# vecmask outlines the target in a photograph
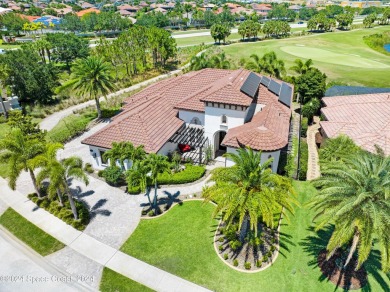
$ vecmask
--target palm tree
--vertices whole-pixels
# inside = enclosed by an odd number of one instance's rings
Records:
[[[58,196],[59,204],[63,207],[63,200],[62,196],[63,190],[63,179],[61,175],[60,175],[63,171],[63,167],[57,159],[57,154],[58,150],[64,148],[62,144],[58,143],[51,143],[46,145],[46,151],[42,154],[38,156],[34,159],[36,165],[40,167],[40,170],[37,176],[37,184],[41,184],[46,179],[50,180],[47,191],[50,198],[52,198],[56,195]]]
[[[149,169],[151,179],[154,184],[155,188],[154,205],[155,211],[155,215],[157,215],[157,201],[158,175],[164,172],[169,170],[169,164],[166,156],[161,155],[153,153],[149,154],[149,155],[146,160],[146,164]]]
[[[38,186],[34,172],[36,167],[34,160],[37,156],[43,153],[45,148],[43,142],[37,139],[32,139],[27,136],[18,128],[14,128],[7,136],[0,141],[0,161],[8,164],[9,174],[9,187],[14,190],[16,187],[16,182],[22,171],[24,170],[29,172],[34,187],[38,197],[41,197],[41,193]]]
[[[141,160],[143,161],[137,161],[133,164],[132,168],[127,171],[126,174],[126,180],[128,184],[128,188],[135,187],[139,187],[140,191],[142,192],[146,191],[147,185],[147,181],[149,170],[149,168],[145,160]],[[152,203],[150,199],[149,192],[148,195],[148,200],[151,207]]]
[[[83,162],[81,158],[77,157],[70,157],[60,161],[63,166],[65,171],[64,174],[64,188],[68,197],[69,201],[74,217],[77,221],[78,215],[74,200],[71,192],[68,185],[68,180],[71,179],[76,179],[81,181],[86,185],[90,184],[89,183],[88,177],[85,173],[83,169]]]
[[[272,158],[261,164],[261,152],[256,152],[249,148],[239,148],[236,153],[227,153],[224,156],[232,160],[236,165],[226,168],[218,168],[212,171],[211,181],[215,182],[213,186],[208,186],[203,189],[203,196],[206,202],[212,201],[217,202],[217,206],[213,215],[215,215],[222,211],[222,220],[226,223],[228,227],[238,219],[241,233],[241,241],[245,238],[248,223],[251,230],[257,235],[259,219],[268,226],[274,228],[274,212],[285,213],[285,209],[293,213],[293,205],[297,203],[294,198],[295,194],[289,179],[273,173],[270,167]]]
[[[297,59],[294,61],[295,65],[291,67],[290,66],[290,70],[292,70],[298,74],[304,74],[312,68],[313,63],[312,59],[309,59],[304,62],[300,59]]]
[[[102,117],[99,99],[100,94],[105,97],[116,88],[111,73],[113,71],[111,65],[103,61],[103,59],[94,56],[90,56],[87,58],[78,60],[72,70],[73,78],[65,85],[61,88],[66,88],[71,86],[82,95],[89,95],[91,99],[95,99],[98,115],[98,119]]]
[[[203,53],[198,56],[196,56],[192,57],[190,64],[189,69],[193,71],[197,71],[208,67],[209,65],[209,61],[206,57],[205,53]]]
[[[224,69],[228,69],[230,68],[230,64],[229,60],[227,60],[225,53],[226,52],[220,52],[222,53],[212,56],[211,61],[212,62],[210,62],[212,66],[211,67],[215,68]]]
[[[324,145],[320,148],[319,152],[320,160],[321,164],[328,162],[342,160],[347,157],[351,155],[356,155],[362,150],[356,145],[352,139],[345,135],[341,135],[337,137],[330,139],[326,139]]]
[[[109,159],[111,166],[115,166],[118,160],[123,170],[124,168],[124,161],[126,160],[130,161],[134,164],[135,161],[145,158],[146,154],[145,150],[143,145],[135,147],[131,142],[118,142],[120,143],[113,142],[111,149],[106,151],[103,155],[105,159]]]
[[[282,75],[286,72],[285,68],[284,61],[277,58],[276,54],[272,51],[263,55],[260,59],[259,55],[253,54],[249,57],[253,60],[251,60],[246,63],[246,68],[249,70],[259,73],[265,73],[280,79]]]
[[[348,247],[349,251],[344,267],[348,265],[356,250],[358,253],[356,271],[367,260],[373,245],[374,238],[378,238],[381,249],[382,269],[387,273],[390,269],[390,206],[389,197],[390,167],[390,158],[381,155],[365,152],[355,156],[343,158],[343,162],[329,162],[322,169],[322,176],[312,183],[319,189],[319,194],[315,196],[311,203],[312,208],[317,212],[316,218],[320,218],[315,229],[319,230],[330,224],[335,226],[327,246],[328,258],[332,256],[337,249]]]

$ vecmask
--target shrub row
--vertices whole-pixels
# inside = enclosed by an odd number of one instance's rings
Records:
[[[63,198],[64,202],[64,206],[60,206],[58,200],[50,200],[48,197],[38,198],[36,193],[28,194],[28,198],[35,203],[41,208],[46,210],[66,223],[81,231],[85,229],[88,224],[90,219],[88,210],[84,204],[75,200],[75,203],[79,218],[78,220],[75,220],[72,212],[70,208],[70,204],[65,195]]]
[[[185,164],[186,168],[184,170],[177,173],[170,173],[166,172],[158,176],[158,184],[163,184],[161,185],[168,184],[181,184],[193,182],[201,178],[205,173],[205,167],[203,166],[189,164]]]
[[[308,145],[306,141],[302,140],[301,139],[300,152],[300,163],[299,176],[299,180],[306,180],[307,173],[308,167],[308,160],[309,156],[308,151]]]

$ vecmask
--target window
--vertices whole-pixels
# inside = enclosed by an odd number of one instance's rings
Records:
[[[226,115],[222,115],[221,118],[221,123],[223,124],[227,124],[227,119]]]
[[[195,117],[193,117],[190,123],[196,125],[201,125],[201,120],[200,122],[199,118]]]
[[[100,154],[102,165],[107,165],[108,163],[108,159],[105,159],[103,155],[105,152],[106,151],[102,151],[100,150],[99,152]]]

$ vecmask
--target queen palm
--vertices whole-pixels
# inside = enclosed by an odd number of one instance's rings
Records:
[[[41,193],[38,186],[34,172],[35,167],[34,160],[36,157],[44,152],[44,144],[39,139],[32,139],[27,136],[18,128],[14,128],[7,136],[0,141],[0,161],[7,164],[9,172],[9,185],[11,189],[15,189],[17,180],[23,170],[29,172],[34,187],[38,197],[41,197]]]
[[[144,151],[144,146],[142,145],[135,147],[134,146],[131,142],[118,142],[120,143],[113,142],[112,147],[111,149],[106,151],[103,155],[105,159],[109,159],[110,161],[110,165],[115,167],[116,161],[120,161],[119,162],[121,166],[123,170],[124,168],[124,161],[127,160],[132,162],[133,163],[138,160],[145,158],[146,154],[145,149]]]
[[[222,211],[222,220],[229,226],[238,219],[241,232],[241,241],[245,236],[246,230],[249,220],[249,228],[257,234],[259,219],[269,227],[274,228],[274,216],[275,212],[281,212],[285,213],[285,209],[293,213],[293,204],[297,203],[294,198],[295,194],[289,179],[273,173],[270,167],[272,158],[261,164],[261,152],[256,152],[249,148],[239,148],[236,153],[227,153],[224,156],[232,160],[236,165],[228,168],[218,168],[212,171],[211,181],[215,182],[213,186],[208,186],[203,189],[203,196],[206,202],[213,201],[217,203],[214,215]]]
[[[313,63],[312,59],[309,59],[304,62],[300,59],[296,59],[294,62],[295,65],[289,68],[298,74],[304,74],[312,68]]]
[[[211,63],[211,67],[221,69],[228,69],[230,68],[230,64],[229,59],[228,61],[224,52],[219,53],[219,54],[212,56],[210,63]]]
[[[59,143],[51,143],[46,145],[46,149],[44,153],[36,157],[34,160],[35,165],[41,167],[37,176],[37,183],[40,184],[47,178],[50,182],[48,185],[47,191],[50,198],[52,198],[56,195],[58,196],[59,204],[63,207],[63,200],[62,196],[63,190],[63,179],[61,176],[63,166],[59,162],[57,159],[57,152],[59,149],[63,149],[63,145]]]
[[[311,203],[312,208],[317,212],[317,230],[321,229],[330,224],[335,226],[327,246],[328,258],[332,256],[337,249],[347,247],[349,251],[344,267],[350,263],[353,255],[357,250],[357,269],[367,260],[373,245],[374,238],[378,238],[381,249],[382,269],[387,273],[390,269],[390,203],[389,199],[390,189],[390,158],[385,158],[381,155],[364,152],[354,156],[343,158],[343,162],[328,162],[322,169],[322,176],[313,183],[319,190],[319,195],[315,196]]]
[[[87,58],[78,60],[72,70],[73,77],[63,88],[71,86],[79,93],[83,95],[89,95],[90,98],[95,100],[98,114],[98,118],[101,118],[102,116],[99,99],[100,95],[106,97],[109,93],[115,89],[114,81],[111,73],[112,71],[112,67],[102,59],[94,56],[90,56]]]
[[[249,57],[253,60],[251,60],[246,63],[246,68],[255,72],[260,73],[265,73],[277,78],[280,79],[282,75],[286,73],[284,62],[283,60],[278,59],[276,54],[272,51],[263,55],[260,59],[259,55],[253,54]]]
[[[158,179],[158,175],[164,172],[169,170],[169,164],[166,156],[161,155],[153,153],[149,154],[145,162],[149,170],[150,174],[150,176],[155,187],[154,205],[155,211],[156,216],[157,214],[157,197]]]

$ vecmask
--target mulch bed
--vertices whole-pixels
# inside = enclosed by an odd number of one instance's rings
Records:
[[[342,257],[342,251],[338,250],[328,261],[326,260],[327,254],[326,250],[322,250],[318,256],[318,264],[324,276],[326,276],[332,283],[341,288],[351,290],[355,290],[359,289],[363,287],[367,284],[367,273],[363,265],[359,270],[355,271],[355,269],[357,262],[357,260],[354,256],[346,269],[342,268],[345,261],[339,261]],[[340,263],[338,265],[338,261],[342,262]]]

